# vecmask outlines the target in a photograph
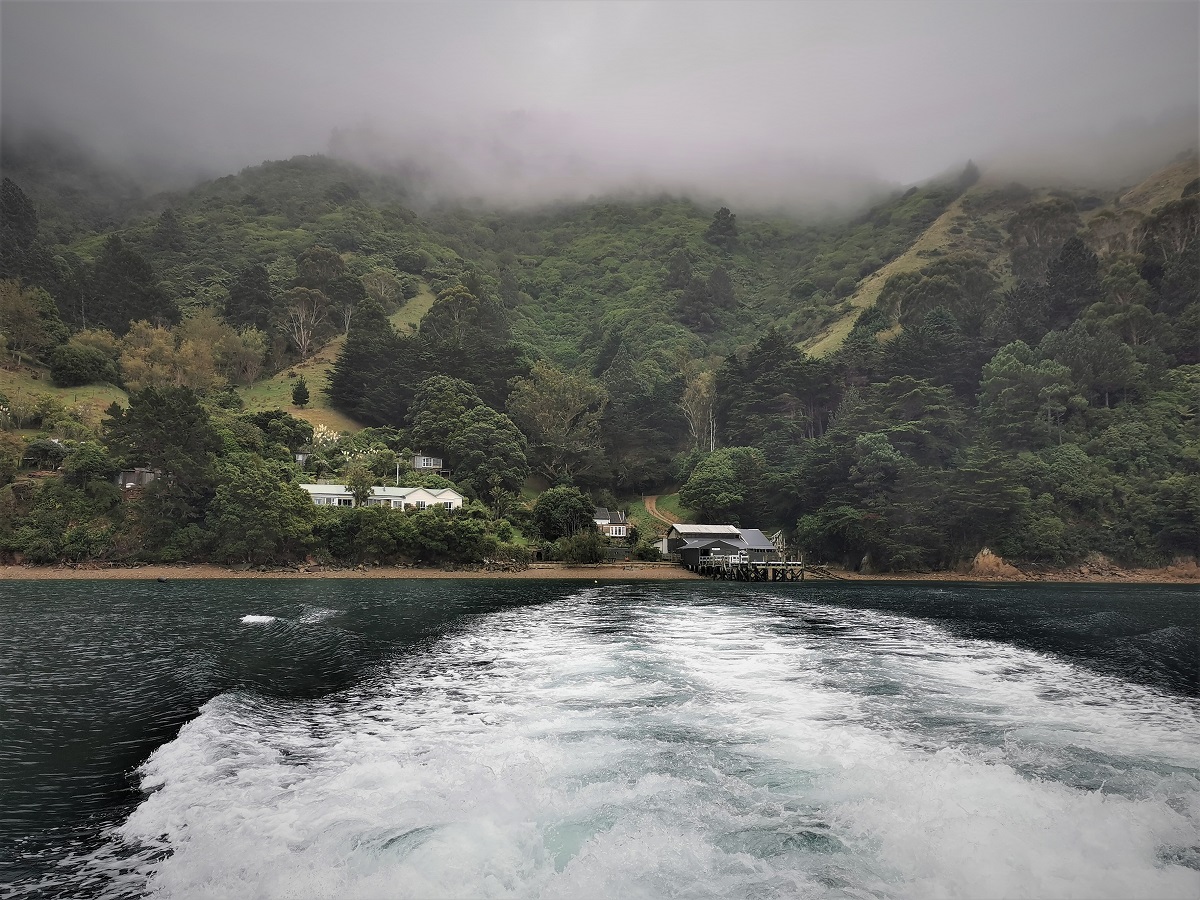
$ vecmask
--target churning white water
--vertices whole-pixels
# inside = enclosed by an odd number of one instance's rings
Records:
[[[1060,659],[998,643],[966,640],[906,616],[787,602],[788,615],[765,608],[649,600],[617,602],[616,587],[579,592],[568,600],[493,614],[388,663],[352,690],[315,702],[287,702],[244,693],[220,695],[141,767],[146,799],[113,835],[125,874],[111,883],[165,897],[1115,897],[1196,897],[1200,892],[1200,712],[1196,703],[1086,671]]]

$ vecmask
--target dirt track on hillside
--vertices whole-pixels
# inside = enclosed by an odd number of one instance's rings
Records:
[[[659,521],[669,525],[675,524],[679,522],[678,518],[668,512],[658,510],[657,505],[658,495],[653,495],[644,497],[644,504],[648,514]]]

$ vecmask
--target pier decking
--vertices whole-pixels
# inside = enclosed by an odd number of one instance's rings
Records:
[[[809,578],[842,581],[848,580],[821,566],[817,566],[798,561],[747,562],[723,558],[714,560],[710,559],[702,559],[697,565],[687,567],[693,571],[715,580],[729,580],[755,582],[802,582]]]

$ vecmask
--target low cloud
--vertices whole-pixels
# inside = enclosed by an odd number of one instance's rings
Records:
[[[686,190],[756,206],[790,205],[818,209],[859,202],[884,186],[916,182],[974,159],[993,166],[1085,180],[1129,178],[1195,143],[1200,89],[1200,7],[1193,3],[521,3],[374,4],[351,2],[40,3],[8,0],[0,8],[0,84],[4,138],[11,141],[44,127],[69,131],[112,159],[149,161],[220,174],[268,159],[321,151],[423,173],[429,192],[508,203],[586,196],[618,190]]]

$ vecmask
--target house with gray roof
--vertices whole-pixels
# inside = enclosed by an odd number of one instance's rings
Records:
[[[595,507],[593,520],[599,530],[606,536],[610,538],[627,538],[629,525],[627,515],[619,510],[610,510],[605,507]]]

